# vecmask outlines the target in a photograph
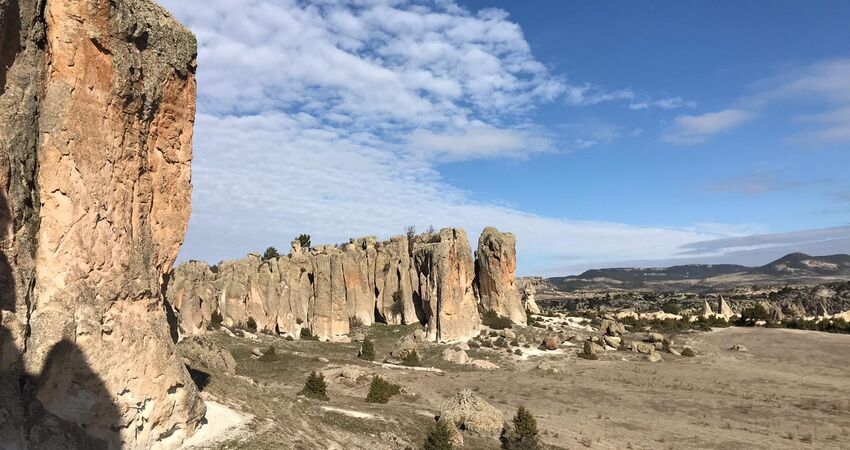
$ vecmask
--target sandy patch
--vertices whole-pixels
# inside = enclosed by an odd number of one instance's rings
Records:
[[[321,409],[325,411],[339,413],[351,417],[363,419],[374,419],[377,417],[373,414],[358,411],[339,408],[327,406],[322,406]]]
[[[222,404],[212,401],[206,401],[207,412],[203,423],[193,436],[186,440],[180,448],[185,449],[195,448],[203,445],[204,446],[223,440],[237,433],[242,427],[253,419],[252,415],[238,412]]]

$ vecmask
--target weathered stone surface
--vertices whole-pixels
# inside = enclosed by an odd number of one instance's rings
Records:
[[[544,338],[541,345],[544,349],[549,350],[557,350],[560,345],[560,340],[556,337],[550,336],[545,338]]]
[[[452,424],[457,428],[476,436],[498,438],[504,426],[504,419],[500,411],[469,390],[464,390],[448,400],[441,406],[440,419]]]
[[[533,314],[537,315],[541,314],[541,310],[536,301],[536,288],[530,283],[526,283],[523,289],[523,300],[525,309],[528,314]]]
[[[715,316],[715,314],[713,310],[707,300],[705,300],[703,310],[702,317],[706,319],[709,319]]]
[[[213,315],[218,309],[218,300],[216,296],[216,289],[214,285],[215,275],[205,263],[194,261],[182,265],[175,269],[168,284],[166,297],[172,300],[170,304],[179,316],[178,324],[180,332],[184,335],[199,335],[204,334],[211,323]]]
[[[607,336],[617,336],[621,335],[625,333],[625,327],[620,323],[612,319],[603,319],[600,327],[600,331]]]
[[[177,345],[178,353],[189,361],[190,365],[194,367],[204,368],[234,376],[237,364],[231,353],[217,344],[207,337],[203,336],[193,336],[183,340]]]
[[[0,438],[8,447],[144,448],[175,445],[198,426],[205,409],[176,352],[167,325],[161,294],[163,275],[170,270],[186,230],[190,209],[191,145],[195,103],[194,69],[196,46],[193,36],[155,3],[147,0],[98,1],[94,0],[38,1],[0,1],[0,189],[2,225],[2,297],[0,401],[15,416],[0,426]],[[27,373],[30,381],[24,384],[5,382]]]
[[[465,364],[469,362],[469,357],[465,350],[455,350],[448,348],[442,352],[442,358],[447,361],[457,364]]]
[[[647,354],[647,360],[650,362],[658,362],[663,361],[663,359],[660,352],[654,350]]]
[[[473,289],[474,266],[466,233],[461,229],[446,228],[437,233],[418,237],[414,242],[414,264],[419,274],[419,291],[428,328],[429,339],[438,341],[467,340],[479,334],[481,322]]]
[[[727,321],[734,317],[735,315],[730,306],[726,302],[722,295],[720,296],[720,315]]]
[[[510,233],[502,233],[493,227],[486,227],[479,238],[475,261],[476,277],[476,285],[482,308],[486,311],[491,311],[502,317],[510,318],[514,323],[525,325],[527,321],[526,313],[516,283],[516,237]]]

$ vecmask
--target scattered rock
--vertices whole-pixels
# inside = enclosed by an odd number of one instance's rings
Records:
[[[427,340],[427,334],[425,330],[420,328],[418,328],[414,331],[413,335],[413,339],[418,342],[423,342]]]
[[[652,350],[647,356],[647,360],[651,362],[658,362],[663,361],[661,354],[657,351]]]
[[[623,340],[619,337],[609,336],[607,335],[603,337],[603,339],[604,343],[614,348],[619,348]]]
[[[748,352],[748,349],[744,346],[740,344],[736,344],[731,347],[730,346],[730,350],[741,352]]]
[[[682,356],[682,353],[681,353],[677,350],[673,348],[670,348],[666,350],[671,354],[675,356]]]
[[[256,356],[257,357],[261,357],[263,354],[262,350],[259,348],[253,348],[252,351],[252,355]]]
[[[468,364],[476,368],[486,370],[496,370],[500,367],[494,363],[486,360],[473,360]]]
[[[653,343],[663,343],[664,339],[663,335],[659,333],[649,333],[646,338],[646,342]]]
[[[536,367],[538,370],[545,371],[551,371],[552,369],[552,365],[547,362],[544,361],[539,363]]]
[[[324,363],[329,363],[329,359],[325,357],[321,357],[321,356],[317,358],[317,361]]]
[[[507,329],[503,330],[503,336],[508,339],[516,339],[517,337],[515,332],[510,329]]]
[[[632,349],[637,352],[643,354],[649,354],[656,349],[655,348],[654,345],[647,343],[634,341],[636,342],[632,342]]]
[[[612,319],[603,319],[600,327],[600,331],[605,335],[610,336],[617,336],[621,335],[625,333],[625,329],[624,325]]]
[[[604,352],[604,348],[597,344],[588,340],[584,342],[583,351],[584,355],[597,355]]]
[[[464,342],[461,343],[457,345],[457,349],[460,350],[466,351],[470,350],[470,347],[468,343]]]
[[[364,371],[358,367],[353,365],[346,365],[341,368],[340,375],[342,377],[351,380],[356,380],[361,377],[364,373]]]
[[[541,346],[545,349],[550,351],[559,349],[560,344],[559,340],[555,337],[549,336],[551,337],[546,337],[543,341]]]
[[[442,353],[442,358],[447,361],[457,364],[464,364],[468,363],[470,359],[468,355],[465,351],[461,350],[454,350],[446,348]]]
[[[440,419],[452,424],[455,428],[463,430],[472,435],[481,437],[498,438],[503,430],[504,422],[501,411],[491,405],[470,390],[464,390],[448,400],[441,406]]]
[[[682,350],[681,355],[687,357],[694,357],[696,356],[696,352],[692,347],[688,346],[683,346]]]

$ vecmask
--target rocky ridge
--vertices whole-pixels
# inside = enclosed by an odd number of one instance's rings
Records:
[[[515,282],[516,253],[514,236],[488,227],[479,244],[477,272],[466,232],[456,228],[447,228],[435,233],[424,234],[410,239],[399,236],[383,242],[373,237],[353,239],[341,246],[317,246],[306,250],[296,240],[287,256],[265,260],[256,255],[212,267],[200,262],[188,262],[175,269],[168,282],[166,297],[175,314],[180,334],[201,335],[212,326],[240,327],[298,338],[311,335],[323,340],[346,341],[352,322],[368,326],[376,322],[397,325],[419,323],[425,325],[428,339],[432,341],[462,341],[478,335],[481,323],[479,308],[524,324],[525,313]],[[488,300],[479,302],[478,292],[484,292]]]

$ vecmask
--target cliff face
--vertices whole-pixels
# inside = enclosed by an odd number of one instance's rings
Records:
[[[500,316],[509,318],[515,323],[526,325],[527,319],[526,314],[516,282],[516,237],[510,233],[501,233],[496,228],[488,227],[483,232],[479,239],[476,255],[476,284],[482,307],[486,311],[491,311]]]
[[[163,277],[171,268],[185,234],[190,210],[191,144],[195,99],[195,38],[155,3],[147,0],[72,0],[41,2],[34,0],[0,0],[0,48],[0,185],[3,197],[3,308],[2,369],[28,378],[19,391],[3,394],[19,398],[16,416],[28,416],[35,428],[21,431],[21,424],[0,430],[31,446],[82,445],[92,439],[106,447],[143,448],[175,445],[194,431],[205,411],[198,394],[175,352],[168,332],[161,292]]]
[[[299,338],[303,328],[323,340],[346,340],[350,322],[356,321],[368,326],[376,322],[392,324],[424,324],[431,340],[465,340],[478,334],[480,327],[478,304],[474,289],[474,267],[470,246],[465,232],[460,229],[445,229],[438,233],[419,236],[412,240],[412,253],[407,238],[399,236],[382,242],[373,237],[354,239],[342,246],[321,246],[304,250],[295,242],[289,256],[263,261],[254,254],[240,260],[224,262],[213,268],[199,262],[190,262],[176,268],[169,283],[166,298],[177,314],[179,331],[185,335],[204,334],[218,313],[224,326],[255,327],[259,332],[283,334]]]

